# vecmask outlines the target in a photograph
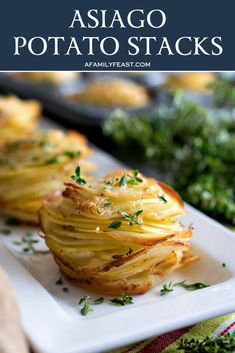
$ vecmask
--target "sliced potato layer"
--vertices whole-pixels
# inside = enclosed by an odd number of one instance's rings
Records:
[[[96,179],[81,185],[71,181],[66,183],[64,191],[51,194],[44,202],[39,211],[40,224],[45,236],[45,240],[62,272],[71,279],[79,286],[103,293],[116,295],[127,294],[142,294],[160,282],[171,272],[185,263],[190,263],[190,257],[187,253],[190,249],[189,241],[192,234],[192,228],[185,229],[177,219],[185,212],[183,203],[177,193],[168,186],[153,179],[147,178],[135,171],[121,170],[108,175],[102,179]]]
[[[81,135],[73,131],[66,133],[56,130],[49,130],[45,132],[37,132],[32,134],[28,137],[21,138],[5,144],[0,148],[0,208],[2,212],[10,216],[14,216],[24,221],[37,222],[37,211],[41,204],[43,199],[50,193],[55,190],[63,188],[63,182],[71,176],[75,167],[78,163],[82,165],[85,172],[89,171],[91,165],[84,160],[89,156],[91,151],[87,144],[86,139]]]

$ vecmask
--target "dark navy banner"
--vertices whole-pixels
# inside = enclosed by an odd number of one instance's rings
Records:
[[[109,0],[50,0],[44,1],[8,0],[1,5],[0,18],[0,70],[65,70],[88,71],[103,70],[108,71],[155,70],[159,71],[186,70],[235,70],[234,31],[233,27],[235,10],[235,3],[230,0],[199,0],[195,1],[183,0],[129,0],[116,2]]]

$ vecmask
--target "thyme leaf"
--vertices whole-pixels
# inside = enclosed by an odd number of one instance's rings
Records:
[[[122,222],[120,221],[115,221],[111,223],[107,228],[117,229],[121,227],[120,226],[122,225]]]
[[[184,281],[176,283],[175,285],[174,283],[174,286],[178,286],[188,290],[191,291],[202,289],[210,286],[203,283],[198,282],[190,284],[187,284],[185,279]]]
[[[121,213],[122,217],[128,220],[129,221],[129,225],[140,224],[140,220],[139,222],[138,217],[143,211],[143,209],[137,211],[131,215],[125,212],[123,212]]]
[[[84,185],[86,184],[86,180],[82,178],[81,179],[81,175],[80,166],[77,166],[75,170],[75,175],[72,175],[71,178],[79,185]]]
[[[164,203],[167,203],[167,201],[165,197],[163,196],[165,195],[161,195],[157,197]]]
[[[63,278],[61,277],[55,282],[57,286],[58,285],[62,285],[63,283]]]
[[[183,339],[181,340],[177,349],[181,351],[181,353],[234,353],[235,351],[235,333],[233,332],[234,333],[229,333],[223,336],[217,337],[215,338],[207,337],[202,340],[196,339],[197,338],[187,339]]]
[[[103,303],[104,299],[103,297],[98,298],[92,302],[90,302],[90,297],[88,296],[83,296],[79,301],[79,305],[83,305],[83,306],[80,311],[80,313],[84,316],[85,316],[92,312],[93,310],[91,306],[92,305],[98,305]]]
[[[120,178],[119,183],[119,187],[123,187],[127,184],[133,185],[137,185],[144,181],[137,175],[139,175],[139,171],[138,170],[134,170],[132,175],[124,173],[124,175]]]
[[[28,230],[24,236],[22,236],[21,240],[17,241],[13,241],[13,245],[14,244],[18,246],[21,246],[24,253],[37,254],[46,254],[50,251],[46,250],[37,250],[34,245],[40,242],[39,241],[39,240],[35,238],[33,232]]]
[[[160,291],[160,295],[162,296],[168,294],[168,293],[173,291],[174,289],[174,287],[181,287],[187,290],[192,291],[202,289],[210,286],[200,282],[192,283],[186,283],[186,280],[183,280],[185,281],[178,282],[174,284],[172,282],[166,283],[165,283]]]
[[[174,290],[173,287],[173,286],[172,282],[167,283],[169,284],[165,283],[160,291],[160,296],[163,296]]]
[[[111,205],[113,203],[109,202],[106,202],[101,206],[106,207],[107,207]]]
[[[102,297],[98,298],[97,299],[93,301],[93,305],[98,305],[103,303],[104,302],[104,298]]]
[[[124,174],[120,179],[119,183],[119,187],[123,187],[127,184],[128,180],[128,176],[125,172]]]
[[[124,294],[121,298],[117,298],[109,299],[109,301],[112,305],[119,306],[123,306],[131,304],[134,304],[133,299],[133,297],[125,295]]]
[[[7,228],[3,228],[1,229],[0,230],[0,234],[5,235],[3,236],[7,236],[11,234],[11,229]]]

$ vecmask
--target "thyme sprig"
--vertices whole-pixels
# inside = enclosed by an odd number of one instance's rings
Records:
[[[13,241],[13,244],[22,247],[22,252],[30,254],[46,254],[50,251],[46,250],[38,250],[35,248],[35,244],[39,243],[39,240],[35,238],[35,237],[32,231],[27,231],[25,235],[18,241]]]
[[[63,284],[63,278],[61,277],[57,280],[56,281],[55,283],[57,283],[55,284],[59,286]]]
[[[105,202],[103,205],[102,203],[102,207],[108,207],[113,203],[106,201],[108,202]]]
[[[140,219],[139,221],[138,217],[141,213],[142,215],[143,209],[141,209],[132,214],[131,215],[125,212],[123,212],[121,213],[122,217],[129,221],[129,225],[131,226],[136,224],[140,224]]]
[[[92,302],[91,303],[90,298],[87,294],[86,296],[82,297],[79,302],[79,306],[82,305],[84,305],[83,306],[80,311],[80,313],[84,316],[85,316],[92,312],[93,310],[91,306],[94,305],[98,305],[103,303],[104,299],[103,297],[100,297],[95,300]]]
[[[120,178],[119,183],[119,187],[123,187],[128,184],[133,185],[139,185],[139,184],[144,181],[140,178],[139,173],[139,171],[138,170],[134,170],[132,174],[133,175],[128,174],[125,172],[123,176]]]
[[[86,180],[82,178],[81,177],[81,173],[80,166],[77,166],[75,170],[75,175],[72,175],[71,178],[79,185],[84,185],[86,184]]]
[[[172,282],[168,282],[170,283],[165,283],[160,291],[160,296],[163,296],[174,290],[173,287],[173,286]]]
[[[66,157],[70,159],[73,159],[81,155],[81,151],[66,150],[59,154],[52,156],[46,160],[46,164],[55,164],[59,162],[60,161],[60,157]]]
[[[134,304],[133,299],[133,297],[132,296],[124,295],[120,298],[116,298],[118,297],[110,299],[109,300],[109,301],[112,305],[117,306],[123,306],[131,304]]]
[[[174,286],[178,286],[190,291],[192,291],[202,289],[210,286],[203,283],[198,282],[190,284],[187,284],[185,279],[184,281],[183,281],[179,282],[175,284],[174,285]]]
[[[0,230],[0,234],[6,236],[7,236],[11,234],[11,229],[6,227],[5,227],[1,229]]]
[[[113,221],[107,228],[117,229],[121,227],[120,226],[122,225],[122,222],[120,221]]]
[[[235,333],[231,333],[215,338],[213,338],[207,337],[202,340],[196,339],[197,338],[187,339],[182,339],[179,344],[180,345],[176,348],[182,353],[234,353],[235,351]]]
[[[78,305],[81,306],[82,306],[80,310],[81,315],[85,316],[91,313],[93,310],[92,306],[102,304],[104,301],[104,297],[100,297],[96,299],[93,301],[90,300],[90,296],[86,295],[80,299]],[[117,297],[110,299],[108,299],[109,303],[110,303],[115,306],[123,306],[127,305],[134,304],[133,299],[133,297],[126,295],[121,296],[123,297]]]
[[[165,283],[160,291],[160,295],[163,296],[174,290],[174,287],[181,287],[187,290],[192,291],[202,289],[210,286],[200,282],[192,283],[186,283],[186,280],[179,282],[173,284],[172,282],[166,283]]]
[[[161,195],[157,197],[164,203],[167,203],[167,200],[164,195]]]

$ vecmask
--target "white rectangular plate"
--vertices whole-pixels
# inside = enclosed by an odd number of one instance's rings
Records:
[[[66,279],[61,287],[55,283],[60,276],[59,271],[51,255],[31,255],[23,252],[21,246],[14,244],[14,241],[20,240],[27,230],[32,230],[37,234],[38,230],[31,227],[21,226],[12,226],[12,233],[8,236],[1,235],[0,256],[0,263],[5,269],[9,275],[15,288],[21,309],[24,328],[36,353],[97,353],[117,347],[155,335],[192,324],[215,316],[224,314],[235,310],[235,259],[234,255],[235,243],[235,234],[203,214],[189,206],[184,222],[187,225],[193,222],[194,232],[192,243],[196,253],[200,255],[201,261],[197,264],[174,273],[168,281],[180,281],[185,279],[191,282],[202,282],[211,285],[207,288],[189,293],[183,289],[177,288],[171,293],[161,298],[159,293],[162,286],[156,287],[144,295],[134,298],[134,304],[123,307],[114,307],[108,301],[94,307],[94,311],[86,317],[81,316],[78,304],[79,299],[87,293],[93,300],[99,296],[74,287]],[[101,175],[121,167],[118,162],[106,154],[97,150],[94,159],[100,167],[97,173]],[[4,227],[4,219],[0,219],[0,229]],[[40,249],[46,246],[42,243],[35,245]],[[63,287],[69,288],[69,292],[64,292]],[[221,266],[226,262],[226,267]]]

